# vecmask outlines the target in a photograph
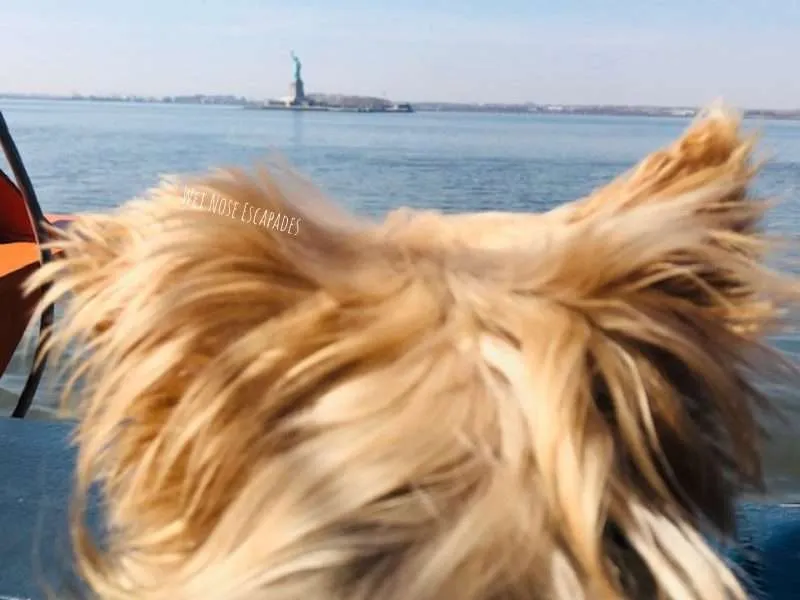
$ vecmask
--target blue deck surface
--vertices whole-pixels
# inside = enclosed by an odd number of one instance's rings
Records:
[[[62,422],[24,421],[0,418],[0,597],[5,596],[36,599],[44,598],[44,585],[63,590],[63,583],[69,580],[70,568],[69,536],[67,526],[71,480],[74,463],[74,451],[67,445],[71,425]]]
[[[45,585],[62,597],[65,584],[76,585],[71,569],[67,521],[74,452],[67,444],[71,425],[63,422],[23,421],[0,418],[0,599],[11,597],[36,600],[45,600]],[[800,600],[800,505],[751,505],[742,506],[740,531],[743,547],[731,552],[730,556],[760,592],[754,592],[755,597],[773,600]]]

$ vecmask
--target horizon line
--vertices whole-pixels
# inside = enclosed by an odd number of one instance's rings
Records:
[[[401,104],[405,103],[421,105],[427,104],[473,106],[497,106],[520,107],[528,106],[577,108],[586,107],[674,109],[687,109],[700,110],[714,103],[693,104],[673,104],[601,103],[537,102],[531,100],[520,102],[496,101],[491,102],[443,100],[412,100],[394,101],[384,97],[359,94],[312,92],[307,95],[351,96],[365,98],[379,98]],[[219,98],[226,97],[244,100],[249,103],[264,102],[275,98],[252,98],[242,94],[230,93],[182,93],[164,94],[77,92],[70,93],[16,92],[0,92],[0,99],[49,99],[72,100],[91,97],[112,99],[137,98],[159,101],[170,98],[189,98],[194,97]],[[788,108],[746,107],[732,105],[738,110],[752,112],[795,113],[800,112],[800,107]]]

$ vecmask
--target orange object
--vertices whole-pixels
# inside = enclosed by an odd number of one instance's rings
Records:
[[[6,174],[0,171],[0,376],[5,371],[30,321],[34,308],[42,293],[25,296],[22,289],[23,282],[44,262],[51,259],[58,251],[43,250],[41,244],[46,238],[43,223],[61,227],[73,219],[68,215],[46,215],[42,213],[30,180],[3,117],[0,112],[0,143],[19,186],[15,184]],[[22,418],[30,406],[44,368],[45,362],[43,358],[30,374],[12,416]],[[52,323],[54,311],[52,305],[44,311],[40,328],[40,333]]]
[[[23,197],[17,188],[5,175],[0,172],[0,308],[2,312],[0,319],[0,375],[4,372],[22,336],[30,318],[30,311],[35,298],[23,298],[20,285],[40,265],[40,254],[33,229]]]

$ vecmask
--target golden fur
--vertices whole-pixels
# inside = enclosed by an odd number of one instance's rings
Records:
[[[225,170],[188,184],[199,190],[301,219],[296,236],[183,205],[181,182],[166,182],[145,200],[133,201],[112,214],[84,216],[60,241],[67,257],[41,271],[29,287],[53,283],[43,303],[66,297],[65,316],[50,343],[55,350],[75,340],[86,350],[74,360],[73,377],[87,382],[77,402],[79,449],[74,537],[82,575],[102,600],[590,600],[610,598],[723,599],[744,597],[733,575],[703,540],[705,532],[730,531],[736,493],[761,483],[759,409],[768,402],[752,376],[770,384],[795,375],[764,339],[797,296],[797,282],[763,267],[764,239],[758,228],[766,204],[750,197],[752,140],[741,135],[737,118],[716,109],[694,124],[681,139],[587,198],[542,215],[497,213],[462,215],[399,211],[377,224],[339,213],[303,180],[279,169],[253,175]],[[109,538],[101,550],[86,532],[82,515],[89,486],[96,481],[104,494]]]

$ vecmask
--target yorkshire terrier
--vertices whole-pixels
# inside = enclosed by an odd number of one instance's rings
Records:
[[[80,379],[85,387],[65,400],[79,419],[74,539],[81,575],[102,600],[451,600],[742,599],[746,595],[735,575],[713,549],[711,539],[731,531],[737,495],[762,486],[760,410],[769,408],[768,384],[795,380],[795,367],[766,342],[798,299],[797,279],[763,266],[769,242],[760,225],[768,203],[751,195],[754,139],[743,134],[739,117],[717,108],[696,121],[681,138],[590,196],[544,214],[394,212],[380,224],[342,212],[291,170],[218,171],[198,180],[171,180],[111,214],[86,215],[54,240],[65,256],[35,275],[28,290],[52,284],[41,304],[64,300],[64,315],[48,343],[53,351],[78,343],[67,388]],[[104,499],[105,540],[89,535],[83,517],[89,488],[97,483]],[[292,232],[244,218],[245,208],[295,224]],[[196,193],[225,207],[222,213],[197,204]]]

